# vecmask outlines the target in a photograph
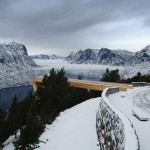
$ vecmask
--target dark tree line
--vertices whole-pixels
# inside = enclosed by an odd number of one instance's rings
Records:
[[[150,84],[150,74],[144,75],[141,74],[141,72],[138,72],[134,77],[125,79],[121,79],[120,76],[119,71],[118,69],[114,70],[109,70],[108,67],[102,77],[101,81],[112,82],[125,83],[140,82],[149,82]]]
[[[118,69],[114,70],[109,70],[108,67],[102,77],[101,81],[114,82],[119,82],[120,80],[119,70]]]
[[[138,82],[146,82],[150,83],[150,74],[144,75],[141,74],[141,72],[139,72],[136,74],[137,75],[131,78],[124,79],[120,80],[120,82],[125,83]]]
[[[88,90],[71,87],[67,77],[66,78],[64,69],[62,69],[58,72],[56,72],[53,68],[48,76],[47,74],[46,74],[43,79],[42,84],[37,90],[37,92],[33,96],[30,92],[29,94],[24,101],[20,102],[19,103],[16,96],[14,97],[12,105],[7,113],[5,113],[1,108],[0,111],[0,144],[2,147],[2,143],[11,135],[15,135],[16,136],[16,140],[14,143],[16,150],[28,150],[36,148],[38,143],[40,142],[38,139],[42,132],[43,132],[44,128],[47,123],[51,124],[59,114],[60,112],[65,110],[66,109],[78,104],[90,98],[97,97],[101,96],[101,92],[97,91],[88,91]],[[17,137],[18,130],[20,131],[20,135],[18,136]]]

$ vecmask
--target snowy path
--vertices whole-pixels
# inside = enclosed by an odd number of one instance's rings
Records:
[[[134,97],[135,101],[135,106],[139,107],[140,108],[144,111],[146,111],[146,114],[147,112],[150,116],[150,89],[148,90],[142,91],[137,93]]]
[[[40,140],[46,142],[46,144],[40,142],[40,146],[39,150],[99,150],[99,146],[97,146],[98,142],[97,140],[96,127],[95,128],[96,122],[96,113],[99,107],[100,99],[101,98],[94,98],[96,99],[91,99],[80,104],[76,106],[61,113],[59,117],[54,121],[52,125],[48,125],[46,131],[47,132],[44,132],[40,138]]]
[[[109,100],[128,117],[133,124],[133,125],[136,130],[137,134],[139,138],[140,146],[141,150],[150,150],[150,145],[149,141],[150,133],[150,121],[141,121],[134,116],[133,116],[132,112],[133,106],[133,96],[134,98],[135,103],[134,105],[134,109],[136,106],[136,108],[140,107],[140,110],[142,107],[142,110],[146,112],[150,111],[150,96],[149,98],[150,91],[150,87],[138,87],[131,90],[130,89],[127,93],[126,97],[122,97],[122,92],[116,93],[109,96]]]

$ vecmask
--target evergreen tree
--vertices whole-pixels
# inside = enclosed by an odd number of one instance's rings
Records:
[[[15,134],[16,137],[17,131],[23,124],[22,125],[22,120],[24,116],[23,115],[24,111],[23,107],[23,103],[21,102],[17,103],[17,96],[14,96],[12,104],[10,108],[9,109],[8,114],[0,128],[0,136],[1,134],[0,139],[1,143],[3,143],[11,134]]]
[[[3,139],[5,132],[4,133],[5,121],[6,114],[0,107],[0,148],[1,148],[3,141]]]
[[[11,107],[9,108],[8,119],[7,120],[11,125],[9,128],[10,132],[14,132],[16,136],[16,130],[20,127],[18,126],[22,126],[21,125],[19,118],[20,113],[18,111],[17,96],[15,95],[13,99],[13,101]]]
[[[41,120],[40,116],[37,116],[37,109],[36,105],[37,106],[35,101],[32,101],[32,103],[28,112],[26,119],[26,125],[22,127],[20,131],[20,135],[19,139],[15,142],[15,146],[17,150],[21,150],[24,149],[22,150],[34,149],[36,147],[35,144],[36,143],[38,142],[38,138],[39,136],[43,131],[43,127],[44,127]]]
[[[109,71],[109,69],[107,68],[105,73],[104,73],[102,78],[101,81],[114,82],[119,82],[120,80],[119,70],[118,69]]]
[[[120,80],[120,82],[125,83],[138,82],[150,82],[150,75],[149,74],[145,75],[142,75],[141,72],[137,72],[136,76],[134,76],[131,78],[124,79]]]
[[[4,123],[5,116],[6,118],[6,114],[0,107],[0,125],[3,121]]]
[[[142,80],[142,74],[139,72],[137,72],[137,75],[131,78],[132,82],[141,82]],[[144,82],[144,81],[143,80],[143,82]]]
[[[110,72],[108,68],[107,68],[105,73],[104,73],[102,78],[101,81],[109,81],[109,76]]]
[[[83,78],[83,75],[81,74],[79,74],[77,79],[80,80],[84,79]]]
[[[101,97],[101,93],[103,93],[101,91],[91,90],[89,92],[89,98],[92,98]]]

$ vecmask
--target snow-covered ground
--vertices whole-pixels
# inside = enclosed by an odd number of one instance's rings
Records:
[[[52,125],[47,125],[46,130],[46,132],[41,135],[40,140],[46,142],[46,144],[42,143],[41,142],[39,150],[89,150],[99,150],[99,146],[97,146],[98,143],[96,129],[96,112],[98,111],[100,100],[100,98],[94,98],[96,99],[91,99],[73,107],[73,108],[67,110],[61,113],[60,116],[56,118]]]
[[[99,150],[96,129],[96,113],[98,110],[101,98],[95,98],[86,101],[71,108],[63,112],[61,112],[60,116],[56,118],[56,120],[51,124],[53,125],[47,125],[46,128],[45,132],[41,135],[40,140],[47,143],[40,143],[40,148],[37,149],[42,150]],[[14,140],[14,136],[12,136],[7,140],[7,144],[9,141],[9,144],[2,150],[14,150],[14,145],[13,147],[12,141]]]
[[[14,138],[15,140],[15,135],[13,135],[9,137],[4,143],[5,147],[1,150],[14,150],[15,148],[13,144]]]
[[[111,102],[121,111],[126,115],[133,124],[133,125],[136,130],[137,134],[139,138],[140,146],[141,150],[150,150],[150,145],[149,141],[150,133],[150,121],[141,121],[133,115],[132,111],[133,109],[133,107],[137,109],[139,109],[145,113],[149,114],[150,117],[150,87],[137,87],[132,90],[129,90],[125,93],[121,92],[113,94],[108,97]]]
[[[137,109],[140,109],[150,116],[150,88],[146,89],[144,87],[144,90],[141,90],[135,94],[134,93],[135,106],[139,108]]]
[[[14,143],[13,145],[13,141],[15,141],[15,135],[11,135],[3,144],[6,146],[1,150],[14,150],[15,148]],[[18,131],[17,134],[18,137],[20,135],[20,131]]]

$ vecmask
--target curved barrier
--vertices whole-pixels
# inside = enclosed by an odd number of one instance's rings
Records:
[[[104,90],[102,94],[102,99],[100,104],[100,108],[98,112],[97,111],[96,122],[96,127],[98,139],[100,147],[101,150],[138,150],[140,149],[139,142],[135,129],[134,129],[132,124],[126,116],[122,113],[111,103],[107,97],[111,94],[118,92],[119,92],[119,88],[108,88]]]

